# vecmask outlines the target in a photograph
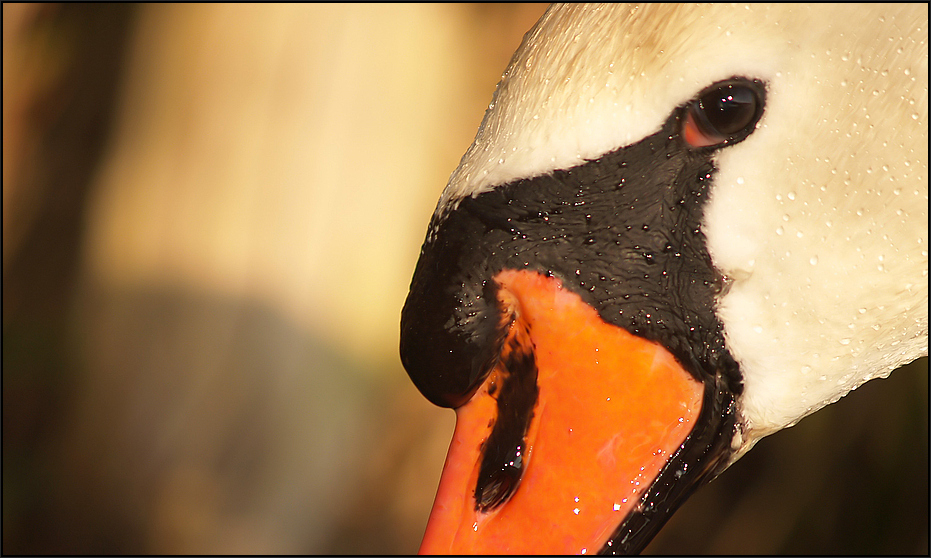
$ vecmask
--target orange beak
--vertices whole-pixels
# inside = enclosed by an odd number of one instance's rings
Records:
[[[621,523],[642,508],[647,490],[692,432],[701,411],[704,388],[665,348],[606,323],[580,296],[563,288],[557,279],[532,272],[506,270],[497,274],[498,302],[510,324],[495,368],[469,401],[457,409],[457,424],[420,552],[444,554],[548,553],[597,553],[607,546]],[[505,383],[514,374],[512,353],[530,354],[535,365],[537,396],[514,451],[495,454],[512,455],[506,462],[488,467],[486,454],[496,452],[493,430],[509,411]]]

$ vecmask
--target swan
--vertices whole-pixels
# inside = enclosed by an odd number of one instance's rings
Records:
[[[763,437],[788,427],[868,381],[928,354],[927,4],[649,5],[553,5],[527,34],[504,73],[476,136],[437,202],[401,315],[400,355],[411,380],[430,402],[457,410],[456,426],[421,553],[632,553],[641,551],[686,497],[729,467]]]

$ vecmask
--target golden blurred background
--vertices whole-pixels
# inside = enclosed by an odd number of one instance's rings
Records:
[[[398,317],[429,218],[447,178],[466,151],[508,59],[545,7],[539,4],[367,5],[3,5],[3,550],[4,554],[195,553],[413,553],[423,532],[455,419],[452,412],[432,407],[409,382],[397,356]],[[761,443],[722,477],[694,495],[648,549],[651,553],[928,553],[928,361],[924,358]]]

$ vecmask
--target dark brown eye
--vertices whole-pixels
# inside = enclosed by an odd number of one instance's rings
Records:
[[[752,132],[763,113],[765,90],[762,81],[740,78],[735,78],[715,84],[701,92],[699,96],[686,106],[682,127],[682,135],[687,143],[693,147],[721,146],[735,143],[742,140]]]

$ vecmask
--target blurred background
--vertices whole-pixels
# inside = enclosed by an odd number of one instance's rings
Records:
[[[468,147],[509,57],[544,9],[544,5],[109,5],[3,4],[3,554],[194,553],[412,553],[418,549],[454,423],[453,412],[434,408],[411,386],[397,356],[399,314],[430,215],[446,180]],[[652,553],[928,553],[928,360],[923,359],[881,381],[874,381],[792,428],[766,439],[720,478],[691,497],[647,550]]]

